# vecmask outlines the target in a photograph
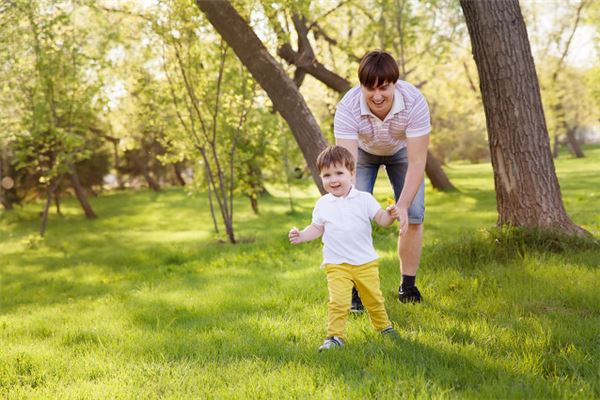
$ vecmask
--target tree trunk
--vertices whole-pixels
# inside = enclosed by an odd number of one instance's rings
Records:
[[[118,146],[118,141],[112,141],[113,147],[114,159],[114,163],[115,175],[117,182],[119,190],[124,190],[125,188],[125,184],[122,177],[120,171],[119,173],[120,160]]]
[[[560,142],[558,139],[561,133],[565,132],[567,137],[567,141],[574,155],[578,158],[584,157],[583,152],[574,137],[574,132],[568,126],[564,103],[565,105],[564,92],[559,88],[558,79],[564,69],[565,60],[573,43],[573,39],[576,31],[581,20],[582,12],[584,8],[588,4],[587,0],[581,0],[577,7],[574,21],[569,34],[562,50],[554,71],[552,75],[551,83],[552,87],[557,91],[558,97],[556,101],[553,105],[553,110],[556,116],[557,122],[557,132],[555,132],[555,137],[553,153],[554,158],[558,157],[559,146]],[[564,33],[565,27],[562,27],[560,33]]]
[[[59,194],[55,193],[54,198],[55,205],[56,209],[57,215],[61,215],[62,216],[60,204],[60,198]]]
[[[581,147],[575,136],[576,128],[570,128],[572,129],[568,129],[566,134],[569,145],[570,146],[573,153],[577,158],[584,158],[585,156]]]
[[[302,71],[311,75],[322,82],[327,82],[326,85],[342,94],[348,91],[352,87],[347,80],[329,70],[315,59],[313,54],[313,58],[306,57],[305,55],[294,52],[290,44],[286,43],[278,49],[278,55],[288,62],[290,64],[294,65]]]
[[[318,155],[327,145],[319,126],[295,84],[268,51],[246,21],[238,14],[229,1],[221,0],[196,0],[197,5],[217,31],[234,51],[240,60],[268,95],[276,108],[289,125],[302,152],[315,182],[321,193],[325,194],[316,164],[316,159]]]
[[[579,158],[585,157],[580,145],[576,139],[575,134],[577,126],[570,128],[567,120],[563,97],[561,94],[553,108],[553,110],[556,116],[557,121],[557,125],[555,134],[555,138],[559,138],[561,133],[565,133],[566,141],[572,154]],[[555,139],[554,144],[553,156],[557,159],[558,155],[559,147],[560,142]]]
[[[6,210],[12,210],[12,204],[9,199],[9,198],[5,193],[5,188],[3,187],[4,171],[3,165],[4,161],[4,156],[3,158],[0,154],[0,202]]]
[[[212,196],[211,184],[210,181],[208,167],[205,165],[204,167],[206,183],[207,183],[207,193],[209,202],[209,206],[212,219],[214,227],[214,230],[218,235],[219,231],[218,224],[215,212]]]
[[[61,177],[54,178],[54,181],[49,182],[46,187],[46,201],[43,209],[39,232],[42,237],[44,236],[46,231],[48,218],[49,210],[52,200],[52,198],[59,184],[62,179],[62,175]]]
[[[150,188],[155,192],[160,192],[161,190],[160,184],[151,176],[149,172],[146,171],[144,174],[144,177]]]
[[[98,217],[93,210],[88,200],[84,190],[80,183],[79,179],[78,174],[73,166],[71,170],[71,176],[70,174],[72,184],[75,191],[76,196],[84,212],[85,216],[89,219],[94,219]]]
[[[442,168],[441,162],[428,150],[425,171],[433,187],[439,190],[447,192],[456,191],[456,187],[452,184]]]
[[[262,170],[255,164],[251,164],[247,172],[247,176],[248,184],[250,188],[248,195],[251,205],[253,211],[255,215],[259,215],[259,206],[258,199],[260,195],[264,194],[266,190],[261,180]]]
[[[88,201],[83,188],[80,183],[77,171],[74,165],[70,165],[70,178],[78,200],[81,206],[84,211],[86,218],[93,219],[97,218],[97,217]]]
[[[566,214],[561,197],[559,183],[555,172],[537,77],[526,29],[519,5],[518,0],[498,0],[494,1],[460,0],[471,39],[473,53],[480,79],[480,86],[486,119],[495,184],[499,226],[505,225],[558,230],[568,234],[583,235],[587,232],[574,224]]]
[[[283,137],[284,143],[284,147],[283,145],[284,150],[283,154],[284,162],[284,166],[286,178],[286,184],[288,191],[288,196],[290,207],[290,212],[293,213],[295,212],[293,199],[292,192],[290,174],[289,155],[288,148],[289,150],[287,135],[284,135]]]
[[[46,193],[46,201],[43,209],[42,216],[39,233],[42,238],[45,234],[45,232],[47,225],[49,210],[52,200],[52,192],[50,189],[50,185],[48,185]]]
[[[237,242],[234,235],[233,222],[231,219],[227,219],[229,220],[224,221],[225,229],[226,229],[226,233],[230,243],[232,244],[236,244]]]
[[[21,202],[16,189],[16,183],[13,177],[17,174],[11,164],[11,160],[7,157],[0,158],[0,202],[7,211],[13,210],[15,204],[20,204]]]
[[[560,138],[559,134],[555,133],[554,136],[553,147],[552,154],[553,152],[553,157],[554,159],[558,158],[559,154]]]
[[[181,186],[185,186],[186,184],[185,180],[184,180],[182,175],[181,164],[180,164],[176,162],[176,163],[173,164],[174,172],[177,181],[180,185]]]
[[[0,202],[4,208],[5,210],[9,211],[13,209],[13,205],[12,204],[3,193],[0,193]]]
[[[255,215],[259,215],[259,208],[258,204],[257,195],[255,194],[253,194],[249,196],[251,207]]]

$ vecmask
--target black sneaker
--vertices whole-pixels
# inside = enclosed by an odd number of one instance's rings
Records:
[[[401,287],[399,288],[398,297],[399,302],[404,303],[421,303],[421,295],[417,287],[414,286],[404,289]]]
[[[361,300],[355,287],[353,287],[352,292],[352,300],[350,310],[351,313],[360,313],[364,312],[364,307]]]

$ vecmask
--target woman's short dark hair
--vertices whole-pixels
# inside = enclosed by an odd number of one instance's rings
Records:
[[[387,52],[380,50],[375,50],[367,53],[361,60],[358,71],[359,80],[362,85],[368,88],[374,88],[381,85],[385,82],[394,83],[399,79],[399,71],[397,63],[393,57]]]
[[[338,145],[334,145],[326,147],[318,156],[316,162],[318,170],[321,172],[326,168],[336,165],[344,166],[351,172],[353,172],[355,168],[354,158],[350,151],[343,147]]]

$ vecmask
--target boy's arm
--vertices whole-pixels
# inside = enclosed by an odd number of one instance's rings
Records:
[[[384,210],[382,209],[378,210],[374,218],[375,222],[379,225],[385,227],[390,226],[398,218],[399,214],[398,210],[396,205],[390,205]]]
[[[294,244],[298,244],[304,242],[311,241],[320,237],[323,233],[323,226],[317,225],[313,223],[305,228],[303,231],[300,231],[295,227],[291,229],[288,235],[290,243]]]

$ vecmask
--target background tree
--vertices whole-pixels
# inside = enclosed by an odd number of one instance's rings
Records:
[[[15,203],[19,203],[20,201],[15,189],[15,182],[16,174],[13,166],[12,165],[12,148],[10,140],[7,138],[0,137],[0,202],[5,210],[12,210]]]
[[[228,239],[232,243],[236,242],[233,225],[233,198],[236,187],[235,165],[240,161],[236,156],[241,148],[250,146],[251,137],[246,134],[246,121],[256,96],[256,86],[243,67],[235,58],[224,40],[215,40],[215,34],[209,29],[204,29],[196,7],[191,9],[188,3],[175,1],[168,3],[167,17],[155,22],[154,28],[163,42],[163,65],[178,120],[184,135],[168,136],[171,149],[176,152],[182,152],[190,159],[195,160],[205,169],[206,183],[218,206]]]
[[[542,89],[544,102],[547,106],[549,129],[553,137],[553,155],[557,158],[559,146],[562,142],[566,143],[574,155],[579,158],[584,157],[583,151],[575,136],[578,126],[585,124],[585,116],[578,112],[573,112],[573,108],[582,108],[567,101],[567,97],[575,91],[576,87],[569,87],[567,80],[573,77],[573,73],[567,72],[574,68],[567,63],[568,56],[573,51],[575,35],[584,24],[585,14],[591,2],[587,0],[582,0],[576,3],[556,3],[559,12],[550,13],[546,10],[537,10],[543,7],[539,4],[528,4],[530,17],[529,22],[530,30],[537,33],[536,38],[540,49],[536,55],[540,71]],[[545,13],[544,20],[552,19],[552,23],[539,27],[541,18],[539,14],[537,19],[532,17],[541,12]],[[585,91],[578,91],[579,102],[586,99]],[[581,79],[573,80],[574,85]]]
[[[305,158],[314,181],[322,194],[324,190],[316,166],[316,159],[320,151],[325,148],[327,144],[315,119],[295,84],[277,63],[248,24],[233,7],[228,1],[207,1],[197,0],[197,5],[206,16],[210,22],[232,49],[240,60],[271,99],[276,109],[288,123]]]
[[[581,235],[587,233],[572,222],[565,212],[550,150],[548,135],[534,63],[522,14],[517,0],[505,0],[493,2],[484,2],[472,0],[461,0],[460,4],[463,10],[471,39],[474,57],[479,73],[481,90],[486,118],[494,176],[499,217],[497,225],[519,226],[557,230],[570,234]]]
[[[31,176],[38,176],[38,181],[44,188],[46,200],[40,230],[42,236],[45,231],[49,205],[61,180],[68,179],[87,217],[96,218],[79,179],[77,163],[90,157],[96,143],[90,128],[97,123],[96,114],[102,102],[99,92],[102,84],[98,72],[101,67],[97,61],[105,48],[106,38],[95,36],[89,26],[83,22],[94,17],[91,10],[69,1],[59,3],[33,2],[17,2],[8,7],[2,17],[17,23],[8,26],[3,24],[4,33],[9,33],[12,40],[5,45],[10,47],[8,63],[10,70],[8,86],[14,95],[15,109],[19,117],[20,130],[15,139],[15,156],[17,168],[27,168]]]

